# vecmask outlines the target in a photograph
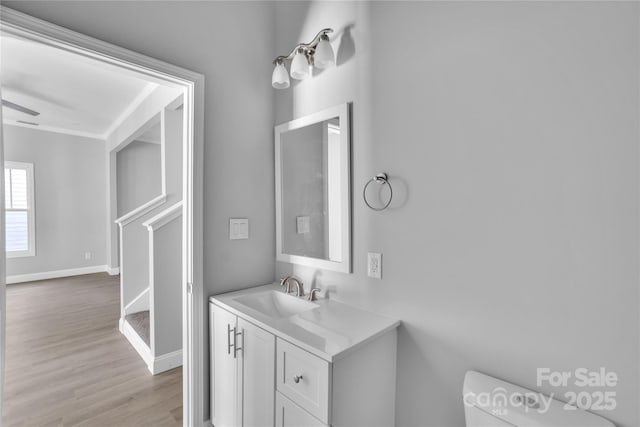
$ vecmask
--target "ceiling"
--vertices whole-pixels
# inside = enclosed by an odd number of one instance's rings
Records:
[[[101,139],[105,139],[112,129],[116,126],[157,87],[157,84],[120,72],[114,67],[107,67],[99,61],[39,43],[2,34],[0,38],[0,81],[3,99],[41,113],[35,116],[3,106],[3,123]],[[19,122],[19,121],[37,123],[38,126]]]

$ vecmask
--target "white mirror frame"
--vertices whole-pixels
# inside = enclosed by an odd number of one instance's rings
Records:
[[[346,273],[351,273],[351,158],[351,138],[350,105],[346,103],[281,124],[275,127],[275,185],[276,207],[276,260],[293,264]],[[341,217],[341,221],[343,233],[341,245],[343,257],[341,262],[283,253],[282,236],[282,190],[281,135],[285,132],[301,128],[330,119],[339,117],[341,130],[340,137],[340,172],[345,181],[341,187],[340,199],[344,208]]]

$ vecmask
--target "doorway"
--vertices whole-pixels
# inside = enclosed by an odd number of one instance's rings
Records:
[[[186,70],[33,18],[3,7],[0,22],[3,33],[56,48],[98,61],[105,66],[118,68],[121,72],[142,75],[151,82],[180,89],[184,97],[184,120],[182,132],[182,175],[183,201],[181,207],[182,219],[182,280],[181,289],[183,312],[182,325],[183,347],[183,425],[198,425],[202,424],[204,383],[203,378],[203,302],[202,277],[202,210],[203,165],[202,161],[203,139],[204,77],[199,74]],[[111,224],[106,224],[110,235],[107,253],[108,265],[114,265],[117,257]],[[4,339],[5,327],[3,323],[0,333]]]

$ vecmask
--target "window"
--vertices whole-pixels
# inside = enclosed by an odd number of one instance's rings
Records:
[[[7,258],[30,256],[35,256],[34,198],[33,194],[34,190],[33,164],[7,161],[5,165],[5,202],[6,238],[6,254]]]

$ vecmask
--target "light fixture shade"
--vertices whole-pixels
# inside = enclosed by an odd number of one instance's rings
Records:
[[[316,48],[314,56],[314,64],[317,68],[321,69],[325,69],[335,65],[335,57],[334,52],[330,43],[327,37],[323,37],[319,42]]]
[[[273,88],[278,89],[287,89],[290,85],[290,81],[289,76],[283,62],[277,62],[272,74],[272,84]]]
[[[295,54],[291,64],[290,70],[290,74],[292,78],[299,80],[303,80],[310,76],[310,72],[309,67],[309,63],[306,56],[302,50],[297,50],[299,51]]]

